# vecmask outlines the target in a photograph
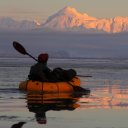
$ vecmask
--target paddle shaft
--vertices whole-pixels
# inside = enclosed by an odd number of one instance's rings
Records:
[[[38,60],[26,52],[26,54],[32,58],[36,61],[38,62]]]
[[[84,77],[93,77],[91,76],[85,76],[81,75],[77,75],[75,76]]]

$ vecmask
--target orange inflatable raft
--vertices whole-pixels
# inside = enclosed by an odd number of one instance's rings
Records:
[[[19,90],[33,91],[37,91],[52,92],[73,92],[74,90],[72,86],[72,85],[75,86],[80,86],[81,82],[79,78],[75,77],[70,81],[66,82],[44,82],[34,81],[30,80],[21,82],[19,86]]]

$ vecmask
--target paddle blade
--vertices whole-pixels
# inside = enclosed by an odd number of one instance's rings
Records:
[[[27,53],[24,47],[20,44],[19,43],[14,41],[13,43],[13,47],[19,52],[25,55],[27,54]]]
[[[74,91],[77,92],[86,92],[90,93],[90,90],[88,89],[83,88],[79,86],[73,86]]]

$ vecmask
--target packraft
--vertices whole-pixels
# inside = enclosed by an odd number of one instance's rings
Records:
[[[37,91],[52,92],[71,92],[75,91],[74,89],[75,87],[79,87],[81,83],[80,79],[76,77],[75,77],[69,81],[53,82],[43,82],[39,81],[31,80],[24,81],[20,83],[19,88],[20,90],[33,91]]]

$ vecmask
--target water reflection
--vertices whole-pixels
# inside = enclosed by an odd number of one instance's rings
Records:
[[[103,85],[101,86],[96,86],[95,88],[91,87],[91,94],[87,93],[82,94],[76,93],[41,93],[27,92],[24,99],[28,100],[27,101],[27,107],[29,111],[30,112],[35,113],[34,120],[35,120],[40,124],[47,124],[47,112],[51,110],[54,111],[63,111],[61,110],[68,111],[72,111],[76,109],[95,109],[100,108],[98,109],[105,108],[110,108],[117,109],[124,108],[128,108],[128,86],[116,85]],[[81,112],[83,112],[82,110]]]
[[[88,96],[89,95],[88,92],[83,94],[77,93],[28,93],[27,96],[27,106],[30,112],[31,112],[35,113],[35,117],[37,122],[40,124],[46,124],[47,122],[46,116],[46,112],[50,110],[56,111],[67,110],[72,111],[81,106],[80,105],[78,102],[80,98],[84,95],[84,96]]]
[[[19,122],[19,123],[12,125],[11,128],[22,128],[22,126],[27,122]]]
[[[81,98],[81,102],[87,102],[85,101],[89,102],[89,104],[85,104],[81,105],[83,110],[88,108],[92,109],[97,108],[117,108],[115,109],[124,108],[128,108],[128,86],[126,85],[98,85],[100,86],[95,86],[91,87],[92,93],[88,99]]]

